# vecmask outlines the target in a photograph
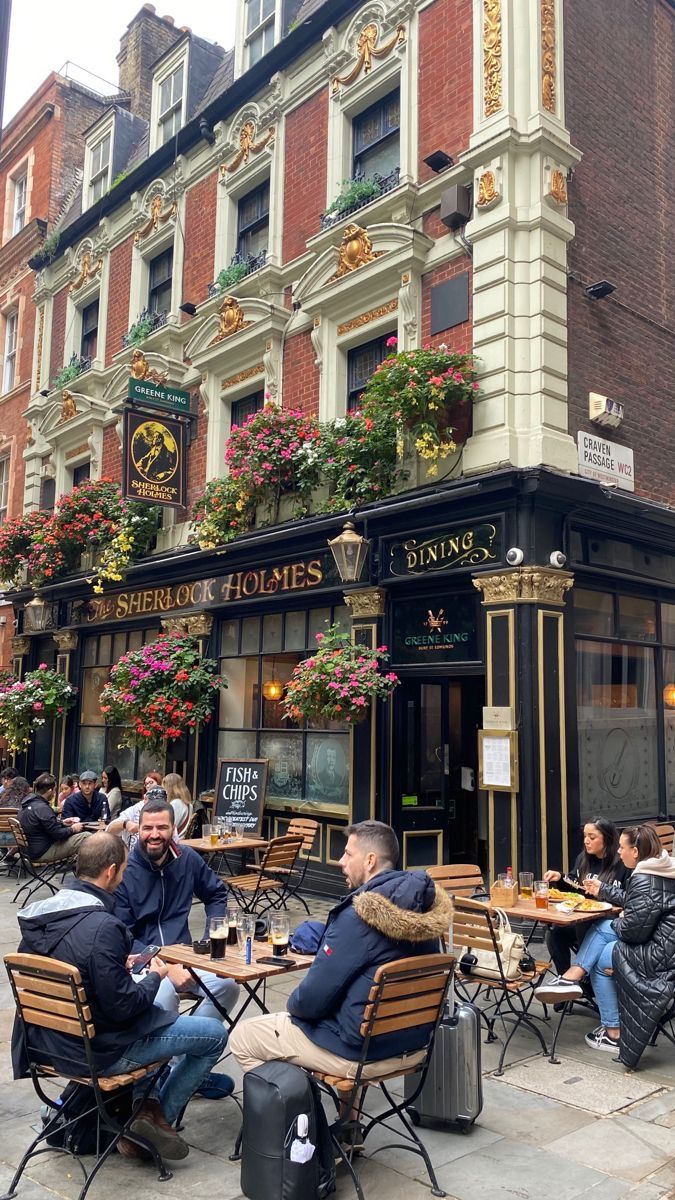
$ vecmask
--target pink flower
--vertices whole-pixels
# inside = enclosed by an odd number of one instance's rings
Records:
[[[43,662],[39,664],[39,668],[40,670],[44,670],[48,669],[47,664]]]
[[[387,339],[386,344],[387,347],[392,347],[397,345],[398,341],[397,336],[392,336]]]
[[[43,703],[39,701],[35,701],[33,704],[33,710],[35,711],[39,711],[43,709]]]

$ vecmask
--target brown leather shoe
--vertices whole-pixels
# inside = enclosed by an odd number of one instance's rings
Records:
[[[166,1119],[158,1100],[146,1100],[130,1125],[130,1131],[144,1138],[156,1147],[162,1158],[169,1160],[179,1160],[185,1158],[189,1153],[189,1146],[178,1134]]]
[[[151,1160],[152,1156],[147,1149],[135,1142],[125,1137],[119,1139],[116,1149],[122,1157],[140,1160]]]

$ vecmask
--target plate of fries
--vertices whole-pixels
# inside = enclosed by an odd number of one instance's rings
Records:
[[[559,906],[562,911],[573,912],[599,912],[608,911],[612,909],[611,903],[601,901],[588,897],[571,895],[565,898],[564,902],[559,903]]]

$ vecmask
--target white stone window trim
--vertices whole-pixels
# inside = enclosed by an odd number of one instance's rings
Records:
[[[2,388],[2,395],[9,393],[17,386],[18,380],[17,364],[19,341],[19,309],[16,305],[3,313],[3,331]]]
[[[183,82],[180,109],[181,114],[179,128],[185,124],[186,118],[186,106],[188,85],[190,41],[186,39],[179,44],[170,55],[166,57],[153,78],[150,127],[150,152],[153,152],[165,143],[162,139],[160,122],[163,115],[160,111],[160,93],[162,84],[175,74],[182,65],[183,71]],[[177,107],[174,103],[172,110]]]
[[[55,499],[72,490],[72,470],[89,460],[91,480],[100,479],[104,422],[109,417],[108,408],[101,400],[86,396],[76,390],[78,384],[76,379],[70,388],[77,410],[76,415],[64,423],[62,419],[62,392],[58,391],[42,404],[32,403],[29,410],[33,440],[24,453],[25,467],[25,505],[27,510],[39,506],[39,493],[43,459],[50,456],[55,482]]]
[[[82,207],[84,211],[93,205],[109,188],[112,182],[111,173],[114,154],[115,128],[115,114],[112,110],[90,131],[85,143]],[[104,171],[100,169],[94,176],[94,158],[98,147],[102,145],[106,137],[110,138],[108,162]],[[104,185],[99,197],[92,198],[92,187],[98,178],[104,178]]]
[[[9,500],[11,477],[11,454],[9,449],[4,448],[0,450],[0,525],[2,525],[7,518],[9,507]]]
[[[217,200],[214,266],[214,282],[221,270],[229,266],[237,248],[238,232],[238,208],[240,200],[269,179],[270,185],[269,226],[267,265],[280,266],[282,261],[283,207],[283,168],[284,162],[281,123],[267,119],[258,106],[249,105],[237,114],[229,128],[221,161],[230,162],[239,146],[239,135],[246,121],[254,121],[258,138],[264,137],[270,124],[275,124],[275,136],[257,155],[252,155],[234,171],[219,175]]]
[[[248,5],[244,2],[240,2],[237,6],[235,36],[235,65],[234,74],[236,79],[249,68],[249,42],[260,30],[274,21],[274,33],[273,44],[275,45],[281,40],[283,29],[283,0],[275,0],[275,10],[273,19],[271,16],[260,22],[257,27],[248,33],[246,29],[248,12]]]
[[[3,235],[2,239],[3,244],[11,239],[21,229],[15,229],[16,197],[16,187],[19,182],[26,180],[25,202],[23,213],[23,223],[20,228],[24,228],[32,218],[31,201],[34,155],[34,150],[32,149],[17,162],[8,174],[5,190],[4,210],[2,228]]]
[[[25,227],[28,208],[28,173],[27,169],[19,175],[14,177],[12,181],[13,185],[13,218],[12,227],[14,236]]]
[[[141,227],[149,213],[152,198],[160,192],[163,196],[165,210],[175,201],[178,207],[175,216],[169,218],[154,231],[133,246],[129,309],[127,329],[137,320],[140,314],[148,306],[150,269],[151,262],[167,249],[173,248],[171,305],[167,318],[167,325],[179,325],[179,307],[182,302],[183,275],[185,244],[185,194],[181,188],[177,195],[163,180],[156,180],[145,190],[143,201],[138,209]],[[122,347],[113,347],[113,355],[117,354]]]
[[[96,357],[92,362],[92,369],[99,370],[104,368],[105,360],[108,305],[108,297],[109,255],[87,238],[78,246],[73,258],[73,264],[70,273],[73,279],[77,278],[81,270],[82,258],[85,253],[89,253],[92,270],[100,257],[104,260],[100,272],[87,281],[74,293],[69,293],[66,311],[66,331],[64,341],[64,366],[68,363],[73,355],[81,356],[82,320],[84,310],[98,299],[99,305],[99,313]]]

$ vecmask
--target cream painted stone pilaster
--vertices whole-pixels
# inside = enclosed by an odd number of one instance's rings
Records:
[[[567,170],[580,159],[564,123],[562,0],[474,0],[474,129],[468,154],[461,160],[474,170],[474,215],[464,232],[473,245],[474,350],[479,360],[481,394],[474,407],[473,433],[464,450],[464,472],[482,471],[505,461],[521,468],[543,464],[573,473],[577,470],[576,447],[568,429],[567,378],[567,245],[575,233],[567,214]]]

